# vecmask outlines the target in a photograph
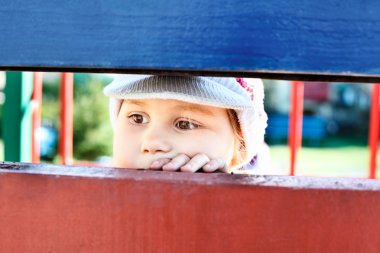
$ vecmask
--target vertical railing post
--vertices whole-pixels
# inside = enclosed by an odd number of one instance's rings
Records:
[[[4,152],[4,160],[18,162],[31,162],[31,140],[32,118],[31,101],[33,86],[33,74],[30,72],[6,72],[5,101],[3,110],[3,130]]]
[[[289,137],[290,159],[290,175],[293,176],[295,175],[295,171],[296,163],[297,153],[299,149],[302,145],[302,128],[303,108],[304,82],[292,81],[291,84],[291,104],[289,122]]]
[[[43,74],[40,72],[35,72],[34,75],[33,85],[32,106],[32,162],[35,163],[39,163],[40,161],[40,145],[39,140],[37,135],[39,130],[41,126],[42,94],[43,82]]]
[[[370,112],[369,135],[369,147],[370,151],[369,164],[369,178],[373,179],[376,178],[376,169],[377,165],[376,161],[378,148],[379,132],[379,114],[380,112],[379,107],[380,83],[376,83],[372,85],[371,106]]]
[[[60,121],[60,152],[61,160],[62,164],[73,164],[73,73],[63,73],[61,79],[60,99],[61,103]]]

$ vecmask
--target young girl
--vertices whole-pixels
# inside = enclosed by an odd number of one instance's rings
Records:
[[[105,87],[104,92],[110,99],[110,113],[112,125],[114,130],[113,149],[114,166],[119,167],[137,169],[160,169],[170,171],[180,171],[195,172],[199,170],[206,172],[222,171],[228,173],[249,170],[255,167],[261,159],[259,152],[263,145],[264,132],[267,125],[267,116],[264,110],[263,103],[264,94],[261,80],[255,79],[204,77],[174,76],[122,75],[117,75],[112,83]]]

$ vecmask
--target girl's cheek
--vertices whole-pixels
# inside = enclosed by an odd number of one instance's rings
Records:
[[[127,144],[131,142],[126,140],[124,136],[120,136],[116,134],[114,137],[113,144],[113,160],[114,166],[119,167],[130,167],[130,157],[132,156],[130,148]]]
[[[182,153],[187,155],[191,157],[197,154],[205,151],[205,146],[203,140],[205,139],[194,134],[191,135],[182,135],[173,137],[173,143],[175,147],[175,153]]]
[[[224,157],[223,152],[220,152],[219,144],[215,144],[215,137],[205,134],[193,134],[191,135],[181,136],[176,138],[174,141],[175,145],[175,153],[181,153],[186,155],[193,158],[196,154],[203,153],[210,157],[208,158]],[[226,146],[223,143],[222,146]]]
[[[118,152],[114,152],[113,160],[114,164],[114,166],[124,168],[136,169],[139,167],[135,164],[137,157],[130,154],[125,152],[126,153]]]

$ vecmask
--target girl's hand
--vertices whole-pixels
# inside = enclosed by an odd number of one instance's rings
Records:
[[[159,159],[155,161],[151,164],[150,169],[161,169],[165,171],[175,171],[179,170],[185,172],[195,172],[201,169],[205,172],[212,172],[221,171],[226,173],[228,172],[226,162],[222,159],[214,159],[210,160],[208,156],[203,153],[200,153],[191,158],[184,154],[180,154],[172,159],[165,158]]]

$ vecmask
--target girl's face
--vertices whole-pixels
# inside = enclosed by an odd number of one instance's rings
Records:
[[[223,158],[229,166],[230,165],[234,154],[235,140],[233,130],[229,121],[226,109],[215,107],[194,104],[173,100],[149,99],[141,100],[128,100],[124,101],[120,110],[115,126],[113,150],[114,158],[114,165],[120,167],[138,169],[148,169],[152,162],[160,158],[167,158],[171,159],[180,153],[192,157],[199,153],[204,153],[211,159]]]

